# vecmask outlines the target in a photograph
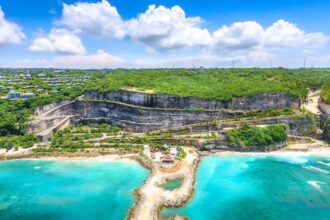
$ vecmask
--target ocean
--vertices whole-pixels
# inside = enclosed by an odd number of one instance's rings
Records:
[[[263,156],[248,156],[234,156],[210,157],[203,159],[197,173],[197,179],[195,195],[190,203],[184,208],[172,209],[167,209],[163,211],[162,218],[165,219],[172,215],[178,214],[186,216],[191,220],[217,220],[221,219],[228,220],[299,220],[305,219],[316,220],[326,220],[330,219],[330,158],[322,157],[291,155]]]
[[[0,220],[50,220],[54,219],[59,220],[68,220],[79,219],[89,220],[124,219],[134,202],[134,198],[132,192],[142,184],[149,174],[149,172],[138,164],[133,162],[106,162],[84,161],[62,161],[40,160],[17,160],[11,161],[0,162]]]

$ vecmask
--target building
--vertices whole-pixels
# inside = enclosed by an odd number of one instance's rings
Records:
[[[176,157],[178,153],[178,152],[176,147],[171,147],[170,150],[170,154],[174,157]]]
[[[12,90],[8,93],[7,98],[9,100],[16,100],[20,99],[20,93],[16,92],[13,90]]]
[[[16,92],[13,90],[12,90],[8,93],[7,98],[9,100],[14,100],[29,99],[35,96],[35,94],[33,93],[24,93]]]
[[[175,165],[175,159],[170,155],[165,155],[167,156],[163,156],[161,159],[161,167],[166,168],[171,168],[175,167],[176,163]]]

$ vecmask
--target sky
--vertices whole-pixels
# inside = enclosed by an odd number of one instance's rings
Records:
[[[35,67],[50,68],[82,68],[86,69],[105,68],[133,68],[186,67],[232,67],[233,63],[237,67],[285,67],[293,68],[302,67],[305,59],[306,67],[330,67],[330,1],[319,0],[174,0],[63,0],[0,0],[0,67],[27,68]]]

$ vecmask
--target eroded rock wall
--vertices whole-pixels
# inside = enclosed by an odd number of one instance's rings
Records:
[[[330,115],[330,104],[325,103],[322,99],[319,104],[319,107],[324,114]]]
[[[296,97],[289,95],[278,93],[267,93],[245,98],[239,98],[232,101],[218,101],[203,99],[188,97],[181,97],[162,94],[154,94],[119,90],[106,93],[101,93],[96,91],[92,91],[85,93],[85,97],[92,100],[111,100],[141,106],[153,108],[189,109],[201,108],[213,110],[220,109],[250,110],[255,110],[275,108],[280,108],[295,107],[299,106],[299,101]]]
[[[91,122],[101,121],[110,122],[115,125],[122,127],[135,132],[143,132],[161,129],[172,128],[186,125],[196,123],[204,122],[217,119],[222,119],[227,117],[242,116],[245,112],[237,111],[194,111],[186,110],[164,109],[157,109],[140,107],[128,105],[121,103],[106,101],[76,101],[75,104],[76,114],[80,116],[80,119]]]
[[[323,137],[326,141],[330,142],[330,116],[328,116],[324,118],[323,127],[324,125],[323,132]]]

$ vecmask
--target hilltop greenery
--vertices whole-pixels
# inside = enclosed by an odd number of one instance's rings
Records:
[[[134,89],[140,91],[169,94],[186,97],[194,97],[219,100],[228,101],[240,97],[252,96],[261,93],[274,92],[290,94],[300,98],[306,97],[307,93],[307,87],[320,85],[320,81],[310,81],[306,72],[293,71],[282,69],[213,69],[204,70],[180,69],[175,70],[165,69],[158,70],[118,70],[113,73],[106,76],[96,83],[94,82],[87,84],[86,90],[97,90],[105,92],[113,90],[124,89]],[[330,72],[324,73],[322,76],[330,78]]]
[[[48,94],[37,96],[33,98],[26,100],[9,101],[5,100],[0,100],[0,136],[17,135],[21,135],[25,133],[25,124],[35,109],[39,106],[62,100],[72,99],[74,98],[83,92],[81,88],[75,87],[76,88],[64,89],[58,93],[54,94]]]
[[[227,134],[229,143],[233,145],[238,145],[239,147],[246,148],[256,146],[267,146],[284,142],[287,138],[287,134],[285,125],[279,124],[271,125],[266,127],[262,127],[250,126],[246,125],[242,127],[228,131]]]
[[[330,104],[330,80],[329,83],[325,84],[322,86],[321,95],[323,101],[325,101],[325,102]]]

